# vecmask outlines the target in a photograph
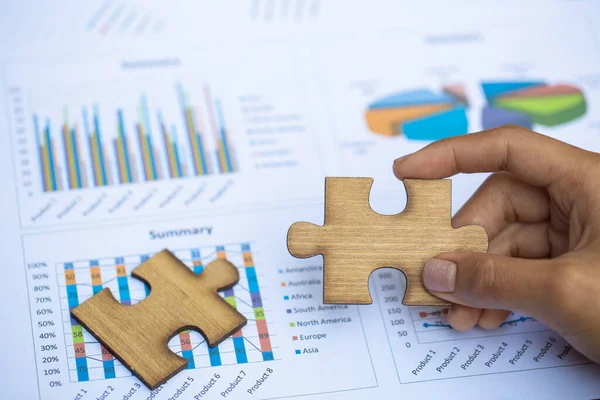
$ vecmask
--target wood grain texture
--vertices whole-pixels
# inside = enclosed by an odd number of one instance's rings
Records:
[[[168,341],[180,331],[190,329],[200,332],[206,339],[209,346],[213,347],[247,323],[246,318],[219,296],[216,291],[230,288],[237,283],[239,276],[237,268],[227,260],[219,259],[208,264],[200,275],[195,274],[168,250],[163,250],[133,270],[131,275],[147,283],[151,290],[147,298],[134,305],[121,305],[107,287],[71,311],[73,317],[78,321],[101,343],[150,389],[154,389],[185,368],[188,361],[172,352],[168,347]]]
[[[375,213],[368,204],[373,178],[334,178],[328,177],[325,183],[325,225],[319,226],[305,222],[297,222],[291,226],[288,232],[288,249],[294,257],[305,258],[321,254],[324,258],[324,304],[372,304],[367,281],[374,270],[384,267],[391,267],[402,271],[407,279],[407,289],[402,303],[408,305],[447,305],[448,302],[434,296],[425,289],[422,282],[422,269],[427,260],[443,252],[460,251],[487,251],[488,236],[481,226],[467,226],[456,229],[451,228],[451,180],[426,180],[404,179],[407,192],[407,205],[403,212],[390,216]]]

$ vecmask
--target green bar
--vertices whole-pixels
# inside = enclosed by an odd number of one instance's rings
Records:
[[[237,308],[237,306],[236,302],[235,297],[231,296],[227,297],[225,297],[226,302],[232,306],[232,307]]]
[[[82,326],[80,325],[73,325],[72,328],[73,343],[76,344],[80,344],[84,343],[83,330]]]
[[[262,307],[255,307],[254,310],[255,319],[258,320],[265,320],[264,308]]]

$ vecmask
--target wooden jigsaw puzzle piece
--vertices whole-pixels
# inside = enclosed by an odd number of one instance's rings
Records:
[[[226,260],[220,259],[211,262],[200,275],[196,275],[171,253],[165,250],[154,256],[132,271],[132,275],[146,282],[151,290],[147,298],[136,304],[128,306],[120,304],[113,296],[110,290],[106,288],[73,310],[72,315],[101,343],[149,388],[154,389],[186,367],[187,360],[173,353],[168,347],[168,341],[182,330],[191,329],[200,332],[212,348],[246,323],[246,318],[217,294],[217,290],[230,288],[239,280],[238,269]]]
[[[451,180],[404,180],[407,193],[407,205],[403,212],[389,216],[375,213],[368,204],[373,178],[326,178],[325,225],[319,226],[303,222],[293,224],[288,231],[288,248],[291,254],[302,259],[320,254],[324,256],[324,304],[372,304],[368,286],[368,278],[378,268],[389,267],[401,270],[407,278],[407,288],[402,302],[407,305],[445,305],[449,303],[430,294],[422,285],[422,270],[425,262],[439,253],[454,251],[487,251],[487,235],[484,229],[478,226],[468,226],[455,229],[451,227]]]

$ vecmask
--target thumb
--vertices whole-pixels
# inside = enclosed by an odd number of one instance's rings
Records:
[[[552,294],[553,290],[548,290],[553,281],[552,271],[547,260],[536,260],[507,257],[483,253],[445,253],[432,258],[425,264],[423,272],[423,282],[426,288],[437,297],[456,303],[478,308],[497,309],[517,311],[525,313],[534,317],[547,314],[543,311],[548,309],[554,301]]]

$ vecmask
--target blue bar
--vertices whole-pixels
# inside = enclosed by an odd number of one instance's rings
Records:
[[[254,267],[247,266],[245,269],[246,274],[250,293],[256,293],[260,292],[260,291],[257,280],[256,272]]]
[[[195,134],[199,149],[201,162],[205,174],[209,174],[205,157],[205,153],[201,138],[201,136],[200,132],[196,132]],[[194,126],[196,125],[194,120]],[[193,116],[190,117],[193,119]]]
[[[95,164],[94,162],[92,137],[89,127],[89,121],[86,107],[82,107],[82,117],[83,121],[84,133],[88,141],[89,149],[89,156],[91,161],[93,174],[92,174],[95,186],[101,186],[100,182],[98,182],[95,171]]]
[[[34,114],[33,117],[34,128],[39,159],[40,168],[42,184],[44,191],[48,191],[48,188],[46,187],[46,183],[44,171],[43,154],[42,145],[41,145],[39,129],[39,123],[37,115]]]
[[[69,308],[71,309],[76,307],[79,305],[78,296],[77,286],[72,284],[68,285],[67,286],[67,292]]]
[[[148,110],[147,99],[146,94],[142,95],[141,100],[142,112],[144,120],[143,122],[145,126],[145,131],[148,136],[152,135],[151,134],[151,129]]]
[[[117,280],[119,288],[120,302],[123,304],[130,305],[131,303],[130,293],[129,291],[128,280],[126,276],[121,276],[117,278]]]
[[[178,98],[179,105],[180,105],[183,118],[183,122],[187,132],[187,136],[189,141],[192,163],[196,175],[198,175],[200,172],[197,167],[196,163],[193,149],[194,149],[193,135],[190,129],[188,125],[186,113],[186,109],[185,96],[181,84],[177,83],[176,87]]]
[[[188,360],[188,364],[186,368],[187,369],[195,369],[195,364],[193,352],[192,350],[185,350],[183,351],[182,352],[182,357]]]
[[[52,185],[52,190],[57,190],[57,178],[56,174],[54,161],[53,156],[53,148],[50,136],[50,122],[48,118],[46,121],[45,135],[46,143],[46,148],[48,152],[49,166],[51,171]]]
[[[244,343],[244,338],[242,337],[232,337],[233,341],[235,350],[236,359],[238,364],[243,363],[247,363],[248,361]]]
[[[64,156],[65,158],[65,165],[67,169],[67,174],[66,172],[67,177],[67,181],[69,185],[69,188],[72,188],[73,184],[72,180],[71,179],[71,175],[69,169],[70,162],[69,161],[69,156],[68,147],[67,143],[66,138],[63,137]]]
[[[77,284],[69,284],[66,285],[68,305],[70,310],[78,306],[79,304],[78,297]],[[73,263],[64,263],[64,270],[73,270]],[[70,319],[72,325],[80,325],[74,318],[71,314]]]
[[[226,137],[225,132],[225,123],[221,107],[220,99],[215,99],[215,106],[220,127],[221,141],[222,139],[224,154],[225,154],[227,166],[229,171],[233,171],[233,169],[229,152],[229,144]]]
[[[107,174],[105,168],[105,162],[101,138],[101,133],[99,119],[98,114],[99,114],[97,105],[94,105],[94,127],[96,135],[97,144],[98,152],[100,157],[100,161],[102,169],[102,173],[104,185],[108,185],[108,179]]]
[[[150,180],[145,164],[144,149],[144,140],[142,136],[142,131],[139,125],[136,125],[137,130],[137,134],[135,135],[137,138],[139,144],[142,161],[142,169],[144,172],[144,177],[146,181]]]
[[[151,132],[151,128],[148,109],[147,98],[144,93],[141,98],[141,102],[143,118],[143,123],[145,127],[145,132],[147,140],[148,146],[148,151],[149,151],[153,174],[154,179],[158,178],[156,163],[157,162],[154,157],[154,154],[152,145]]]
[[[71,129],[71,139],[73,147],[74,158],[75,166],[77,174],[77,179],[78,187],[81,188],[83,187],[80,167],[79,150],[76,139],[75,132],[75,128]]]
[[[213,347],[215,348],[208,348],[209,355],[211,366],[218,366],[222,365],[220,354],[218,347],[218,346]]]
[[[116,141],[113,142],[114,150],[116,155],[116,159],[118,167],[117,169],[119,170],[117,174],[118,177],[121,182],[121,183],[125,183],[122,178],[121,176],[120,169],[120,164],[121,164],[119,155],[119,151],[118,146]]]
[[[78,379],[78,381],[87,381],[89,380],[89,376],[87,364],[87,358],[85,357],[78,357],[80,358],[75,358],[77,371]]]
[[[112,360],[107,360],[103,361],[103,366],[105,378],[110,379],[110,378],[114,378],[116,377],[114,364],[114,360],[110,359]]]
[[[130,290],[129,292],[128,277],[126,276],[117,276],[117,280],[119,291],[119,296],[121,304],[131,305]],[[116,265],[125,265],[124,258],[122,257],[118,257],[114,259]]]
[[[175,156],[177,167],[178,172],[178,176],[182,178],[183,174],[179,152],[178,145],[176,139],[176,128],[173,124],[171,128],[172,134],[173,148]]]
[[[264,352],[262,353],[264,362],[265,361],[269,361],[274,360],[274,356],[272,351],[268,351],[270,352]]]
[[[121,138],[124,152],[124,156],[128,177],[128,181],[131,182],[133,181],[131,167],[129,157],[129,151],[125,135],[125,128],[123,118],[123,114],[121,108],[118,111],[118,117],[119,125],[121,133]],[[117,155],[118,157],[118,152]]]
[[[192,249],[191,251],[192,261],[200,261],[200,265],[194,265],[193,268],[193,272],[197,274],[199,274],[203,271],[204,267],[203,268],[202,261],[200,251],[197,249]]]
[[[156,163],[157,162],[155,159],[152,144],[152,139],[148,133],[146,137],[146,138],[148,146],[148,150],[150,158],[152,168],[153,176],[153,180],[159,179],[158,178]]]

